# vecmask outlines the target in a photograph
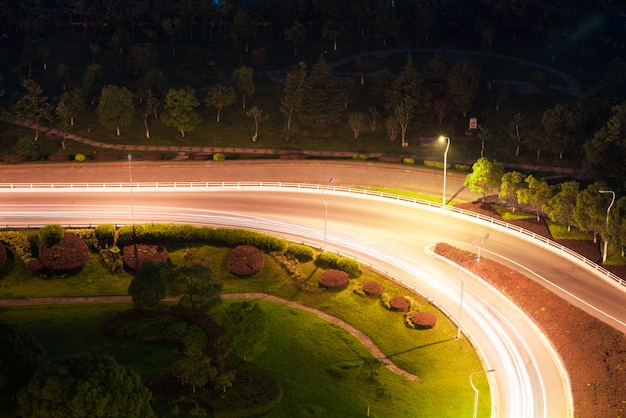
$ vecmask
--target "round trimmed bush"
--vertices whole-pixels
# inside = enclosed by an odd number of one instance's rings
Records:
[[[416,329],[430,329],[434,327],[437,322],[437,318],[436,314],[429,312],[417,312],[410,316],[410,321],[414,324]]]
[[[80,162],[82,162],[86,160],[86,158],[85,154],[81,154],[79,153],[74,156],[75,161]]]
[[[403,296],[397,296],[393,298],[392,298],[390,302],[390,306],[391,310],[403,312],[405,312],[409,310],[410,304],[409,300]]]
[[[247,276],[257,273],[264,265],[264,253],[252,245],[240,245],[231,250],[227,258],[227,267],[230,272],[238,276]]]
[[[167,261],[168,257],[168,251],[164,246],[158,245],[136,244],[136,251],[134,243],[129,245],[124,246],[122,250],[123,254],[123,262],[126,267],[132,270],[136,270],[146,261],[151,261],[158,264]]]
[[[215,153],[213,156],[213,160],[216,161],[224,161],[226,158],[225,154],[221,153]]]
[[[382,286],[379,282],[373,281],[369,281],[363,285],[363,292],[367,295],[374,296],[378,296],[381,294],[382,290]]]
[[[89,250],[86,244],[78,235],[69,232],[65,232],[60,240],[54,244],[49,244],[43,241],[39,248],[39,258],[44,266],[54,273],[71,273],[76,272],[82,268],[87,262],[89,255]]]
[[[349,277],[346,272],[334,269],[329,269],[320,275],[318,282],[319,287],[328,289],[333,288],[343,288],[347,286],[349,281]]]

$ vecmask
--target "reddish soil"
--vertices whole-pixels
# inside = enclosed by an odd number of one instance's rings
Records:
[[[526,312],[545,333],[559,353],[568,371],[571,383],[576,417],[596,417],[600,418],[624,416],[623,408],[626,403],[626,338],[623,334],[567,302],[523,275],[481,256],[481,263],[470,263],[466,266],[505,294]],[[589,241],[556,241],[597,263],[600,259],[600,245]],[[438,244],[436,252],[457,262],[469,260],[473,255],[445,244]],[[520,220],[512,223],[546,237],[552,239],[548,229],[543,221],[529,220]],[[501,219],[495,210],[487,205],[479,203],[469,203],[460,206],[466,209]],[[626,266],[606,266],[606,268],[622,278],[626,277]]]

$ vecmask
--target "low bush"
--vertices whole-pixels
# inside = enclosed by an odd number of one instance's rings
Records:
[[[431,168],[443,169],[443,162],[439,161],[425,160],[424,163],[425,166]],[[448,170],[451,166],[451,164],[447,162],[446,167]]]
[[[333,253],[327,252],[320,252],[316,258],[315,263],[318,267],[326,269],[333,268],[337,268],[337,263],[339,259],[339,256]]]
[[[230,251],[227,258],[227,267],[230,272],[238,276],[249,276],[258,272],[264,265],[265,260],[264,255],[260,250],[250,245],[239,245]]]
[[[410,303],[408,299],[406,297],[402,296],[396,296],[391,299],[389,303],[390,307],[390,309],[395,311],[404,312],[408,311],[410,307]]]
[[[221,153],[215,153],[213,156],[213,160],[216,161],[224,161],[226,158],[225,154]]]
[[[3,160],[5,163],[12,164],[17,164],[26,162],[29,158],[21,155],[7,154],[3,156]]]
[[[456,170],[464,172],[469,172],[471,168],[471,166],[470,165],[462,164],[455,164],[455,166],[454,166]]]
[[[97,152],[92,155],[93,160],[98,161],[109,161],[116,160],[120,159],[119,155],[115,153],[97,153]]]
[[[363,293],[370,296],[378,296],[380,295],[382,291],[382,287],[381,283],[374,281],[367,281],[363,286]]]
[[[403,163],[407,165],[411,165],[415,164],[415,160],[412,158],[404,158]]]
[[[301,262],[307,262],[312,260],[314,256],[314,252],[312,248],[308,246],[300,244],[288,244],[285,253],[288,256],[292,257]]]
[[[436,314],[429,312],[414,312],[410,317],[411,322],[413,323],[416,329],[430,329],[434,327],[437,322],[437,318]]]
[[[86,243],[73,233],[65,232],[62,238],[57,243],[49,244],[43,241],[39,247],[39,258],[43,265],[52,272],[64,274],[72,274],[78,272],[87,262],[89,255],[89,250]]]
[[[6,248],[2,242],[0,242],[0,270],[2,270],[6,264],[8,254]]]
[[[40,242],[49,245],[53,245],[59,242],[62,238],[65,232],[63,226],[56,224],[49,224],[39,229],[38,235]]]
[[[70,158],[70,156],[66,154],[52,154],[47,157],[49,161],[68,161]]]
[[[225,392],[218,393],[211,391],[206,399],[201,399],[202,403],[212,408],[214,418],[233,418],[259,416],[273,409],[280,404],[282,397],[282,389],[279,380],[272,375],[264,371],[255,369],[238,369],[236,373],[236,377],[231,388]]]
[[[286,153],[280,154],[279,158],[283,160],[303,160],[307,158],[307,154],[303,153],[299,153],[291,152],[290,153]]]
[[[347,257],[341,257],[333,253],[327,252],[318,253],[315,263],[318,267],[326,269],[337,269],[346,272],[352,278],[359,277],[362,273],[358,261]]]
[[[138,341],[151,342],[164,341],[180,343],[187,347],[193,347],[199,349],[204,348],[208,342],[208,336],[195,324],[174,316],[164,315],[140,319],[128,322],[116,329],[114,336],[130,338]]]
[[[318,280],[318,286],[322,288],[331,289],[336,289],[345,288],[349,282],[349,278],[347,273],[339,270],[333,269],[329,269],[321,274]]]
[[[78,162],[82,162],[86,160],[86,156],[83,154],[79,154],[81,153],[74,155],[74,160]]]
[[[105,248],[113,246],[115,242],[116,227],[113,224],[106,223],[98,225],[94,229],[94,233],[97,243],[98,248]]]
[[[0,233],[0,241],[2,241],[10,248],[14,251],[16,256],[20,258],[25,265],[26,265],[34,259],[32,254],[31,243],[26,235],[19,231],[4,231]]]
[[[152,161],[158,161],[162,159],[163,157],[163,155],[159,153],[142,153],[141,155],[140,153],[140,158],[145,160]]]

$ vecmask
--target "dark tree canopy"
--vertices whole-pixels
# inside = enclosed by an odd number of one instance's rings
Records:
[[[116,362],[112,357],[105,355],[79,354],[55,359],[40,368],[30,383],[19,392],[17,400],[19,416],[37,418],[98,417],[145,418],[154,416],[150,404],[151,394],[142,383],[138,374]]]

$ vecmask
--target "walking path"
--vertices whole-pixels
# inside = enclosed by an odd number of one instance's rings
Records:
[[[412,381],[418,381],[419,377],[400,368],[385,355],[366,334],[341,319],[316,309],[291,301],[271,295],[263,293],[234,293],[221,295],[223,299],[262,299],[281,304],[297,309],[303,310],[312,313],[325,320],[339,326],[357,338],[372,354],[376,358],[392,371]],[[61,304],[98,303],[131,302],[131,296],[90,296],[88,297],[70,297],[48,298],[12,299],[0,299],[0,306],[19,306]],[[174,300],[172,297],[167,300]]]

